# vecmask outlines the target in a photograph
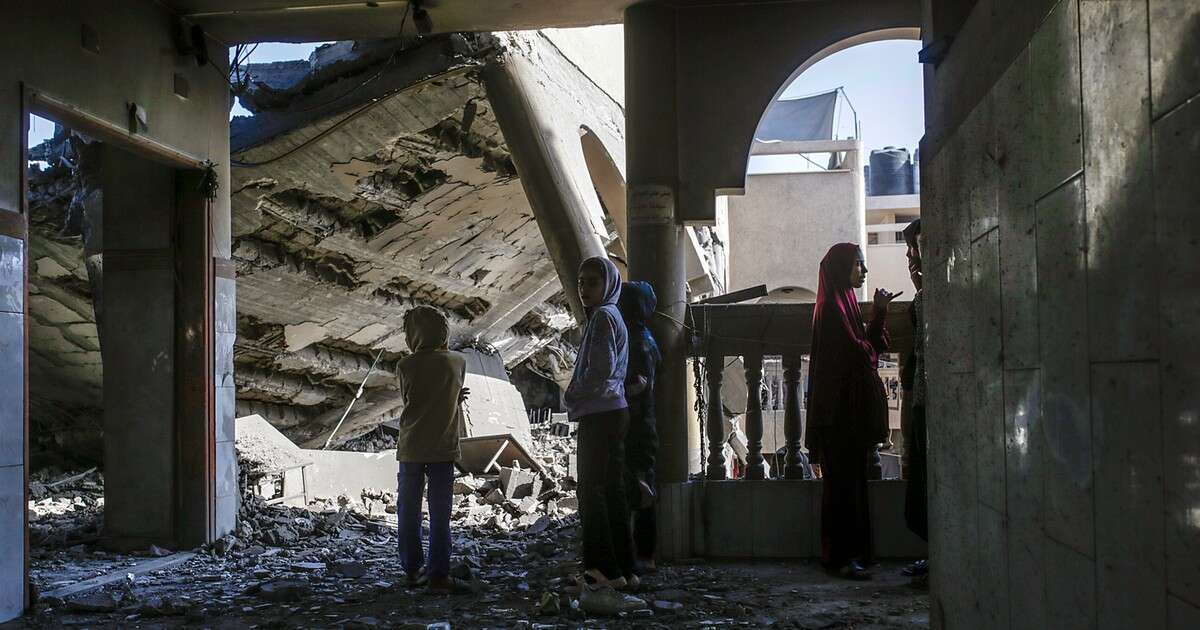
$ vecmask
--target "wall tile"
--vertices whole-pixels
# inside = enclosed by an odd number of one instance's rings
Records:
[[[1044,627],[1059,630],[1093,630],[1096,625],[1095,563],[1088,558],[1048,537],[1045,540],[1045,573],[1047,622]],[[1014,619],[1020,620],[1020,615],[1014,615]]]
[[[1004,514],[985,505],[981,505],[978,511],[978,526],[979,530],[977,551],[978,555],[978,602],[980,616],[979,623],[974,626],[983,629],[990,628],[998,630],[1009,630],[1008,577],[1009,573],[1007,540],[1007,521]],[[1023,614],[1018,616],[1022,625],[1026,623],[1026,619]]]
[[[751,537],[745,535],[744,530],[753,524],[747,519],[752,510],[752,494],[741,487],[742,482],[737,480],[710,482],[705,484],[706,500],[706,548],[709,556],[720,557],[747,558],[751,556],[753,552]]]
[[[934,607],[940,609],[947,628],[970,627],[975,616],[978,569],[978,509],[975,456],[973,449],[962,446],[974,444],[975,423],[973,417],[976,389],[973,375],[946,372],[940,368],[934,368],[929,385],[928,431],[930,468],[929,493],[931,591],[937,597]]]
[[[763,481],[743,481],[742,491],[752,494],[752,511],[747,517],[752,527],[751,543],[753,555],[757,557],[813,557],[813,550],[819,550],[819,536],[820,526],[819,513],[812,510],[812,495],[820,492],[820,482],[793,480],[767,480]]]
[[[1032,86],[1030,55],[1028,50],[1022,52],[994,87],[994,103],[994,124],[998,170],[997,202],[1000,242],[1004,359],[1005,368],[1028,368],[1038,366],[1036,255],[1036,226],[1033,204],[1034,199],[1032,175],[1035,158],[1030,141],[1033,127]]]
[[[217,332],[214,336],[214,382],[216,387],[231,387],[235,386],[233,353],[236,340],[236,333],[224,332]]]
[[[24,316],[20,314],[0,312],[0,385],[3,389],[0,395],[0,466],[12,466],[24,463],[24,442],[25,424],[24,409],[26,388],[25,377],[25,343]]]
[[[1038,157],[1033,172],[1034,198],[1041,198],[1082,168],[1081,99],[1079,77],[1079,51],[1078,8],[1076,0],[1061,0],[1035,33],[1030,45],[1032,73],[1033,132],[1032,136],[1033,154]]]
[[[1003,512],[1005,505],[1004,479],[1005,475],[1002,357],[1002,339],[999,261],[999,232],[992,230],[973,244],[972,260],[973,276],[971,300],[973,353],[978,406],[975,411],[977,463],[980,501],[996,510]]]
[[[1086,314],[1081,306],[1086,300],[1086,256],[1081,178],[1077,178],[1037,203],[1037,266],[1038,270],[1040,351],[1042,364],[1042,418],[1046,444],[1044,473],[1046,496],[1046,527],[1048,535],[1086,555],[1092,555],[1092,466],[1089,407]]]
[[[1113,629],[1162,627],[1166,620],[1166,605],[1163,528],[1163,447],[1159,408],[1158,364],[1153,362],[1097,364],[1092,369],[1093,445],[1096,487],[1105,491],[1095,493],[1096,551],[1099,627]]]
[[[215,404],[215,442],[226,442],[235,440],[236,409],[236,390],[233,386],[227,387],[218,386],[214,388]]]
[[[1044,562],[1042,457],[1044,448],[1040,415],[1041,407],[1041,375],[1038,369],[1005,371],[1006,492],[1007,496],[1009,591],[1010,615],[1023,621],[1022,626],[1030,628],[1046,628]]]
[[[940,163],[938,176],[942,178],[939,187],[940,203],[934,215],[930,218],[932,231],[925,240],[934,255],[926,273],[927,307],[926,328],[930,339],[954,340],[953,343],[927,343],[930,364],[942,365],[951,372],[969,372],[971,368],[972,354],[954,350],[970,343],[971,239],[970,235],[969,188],[964,177],[952,176],[964,154],[962,141],[956,135],[943,148],[936,158]]]
[[[1200,264],[1200,222],[1196,219],[1200,204],[1200,120],[1200,99],[1196,99],[1156,122],[1153,129],[1155,195],[1162,295],[1171,297],[1161,301],[1161,320],[1162,416],[1165,448],[1163,461],[1166,487],[1166,553],[1169,590],[1200,607],[1200,425],[1200,375],[1196,368],[1196,357],[1200,355],[1200,331],[1195,327],[1200,319]]]
[[[24,241],[7,236],[0,235],[0,312],[17,313],[24,313],[25,273],[25,258]],[[0,212],[6,212],[1,208]]]
[[[1154,117],[1159,117],[1200,92],[1200,4],[1186,0],[1149,0],[1151,74],[1153,91]]]
[[[1088,279],[1089,351],[1093,361],[1117,361],[1156,358],[1157,347],[1158,258],[1154,230],[1148,228],[1155,223],[1151,174],[1149,90],[1146,5],[1142,3],[1083,0],[1080,5],[1085,180],[1088,228]]]
[[[228,442],[217,442],[216,447],[216,498],[238,495],[238,465],[234,441]]]
[[[236,280],[217,277],[214,283],[214,330],[219,333],[236,333]]]
[[[993,100],[990,95],[982,100],[968,116],[957,133],[966,148],[963,162],[959,167],[965,183],[963,200],[969,221],[969,238],[975,239],[997,226],[998,179],[996,137],[995,133]]]
[[[24,606],[25,537],[24,515],[25,511],[25,477],[24,466],[0,466],[0,621],[14,618],[22,613]]]

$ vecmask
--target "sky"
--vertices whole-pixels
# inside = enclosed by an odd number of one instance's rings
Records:
[[[913,151],[924,131],[922,69],[917,60],[919,41],[890,40],[860,45],[838,52],[818,62],[798,77],[783,92],[783,98],[811,95],[842,87],[858,117],[866,151],[887,146],[905,147]],[[320,43],[291,44],[285,43],[262,43],[249,58],[250,64],[306,58]],[[757,156],[751,160],[750,172],[769,172],[793,169],[798,158],[786,156]],[[36,145],[53,134],[53,122],[35,117],[31,122],[30,145]],[[842,104],[840,112],[838,138],[853,134],[853,118],[851,111]],[[250,114],[236,102],[230,116]]]
[[[865,150],[869,152],[887,146],[902,147],[914,152],[924,131],[923,70],[917,59],[920,42],[908,40],[890,40],[859,45],[836,53],[816,63],[794,80],[783,92],[782,98],[799,97],[826,92],[841,87],[857,114]],[[786,172],[799,165],[795,156],[756,156],[750,159],[749,173]],[[839,99],[838,138],[853,136],[853,112]]]

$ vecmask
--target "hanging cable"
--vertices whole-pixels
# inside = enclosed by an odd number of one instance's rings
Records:
[[[357,390],[354,397],[350,402],[341,418],[325,442],[322,450],[328,450],[333,439],[344,422],[357,400],[362,397],[366,383],[379,361],[383,353],[381,348],[363,380]]]

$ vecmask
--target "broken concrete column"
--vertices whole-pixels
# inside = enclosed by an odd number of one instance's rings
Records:
[[[538,226],[555,266],[566,297],[579,321],[583,320],[583,309],[575,289],[578,266],[586,258],[605,255],[604,247],[591,223],[583,195],[550,144],[552,140],[543,132],[550,126],[531,101],[529,94],[536,84],[536,73],[529,68],[530,61],[516,54],[506,53],[501,61],[489,63],[481,73],[496,119],[504,133],[526,195],[537,220]]]

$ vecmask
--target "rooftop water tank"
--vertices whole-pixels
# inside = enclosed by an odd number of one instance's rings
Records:
[[[912,167],[907,149],[903,148],[885,147],[884,149],[872,151],[870,155],[869,186],[870,194],[874,196],[912,194],[913,184]]]

